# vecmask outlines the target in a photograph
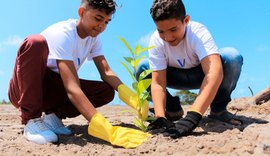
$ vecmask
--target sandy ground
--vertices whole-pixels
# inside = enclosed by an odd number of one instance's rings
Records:
[[[23,126],[20,124],[19,113],[12,105],[0,105],[0,155],[6,156],[25,155],[67,155],[73,155],[108,156],[153,155],[157,156],[178,155],[249,155],[257,155],[259,156],[270,155],[270,101],[261,105],[249,104],[247,97],[233,100],[229,105],[229,110],[233,112],[237,112],[238,117],[245,123],[241,126],[234,126],[207,118],[208,111],[193,134],[189,136],[173,140],[162,135],[155,135],[149,138],[149,140],[135,149],[126,149],[113,146],[106,142],[88,135],[87,130],[88,122],[81,116],[70,119],[65,119],[64,122],[72,131],[74,135],[68,136],[59,136],[59,142],[55,144],[38,145],[28,141],[22,136]],[[118,125],[130,127],[134,127],[133,122],[135,115],[129,107],[123,106],[105,106],[98,109],[113,125]],[[183,108],[187,110],[188,105]]]

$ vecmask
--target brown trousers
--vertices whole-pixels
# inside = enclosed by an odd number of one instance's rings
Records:
[[[10,84],[8,94],[11,102],[14,106],[20,110],[21,114],[21,118],[22,124],[26,124],[28,120],[36,118],[41,117],[42,112],[54,112],[58,117],[62,119],[68,117],[75,117],[81,114],[71,102],[68,97],[66,92],[64,88],[62,80],[59,74],[52,71],[47,67],[47,61],[49,52],[46,40],[43,36],[39,35],[31,35],[26,38],[20,47],[17,55],[12,78],[11,77]],[[114,97],[114,89],[106,83],[102,81],[96,81],[82,80],[80,79],[81,88],[82,90],[94,106],[95,107],[99,107],[104,105],[112,101]]]

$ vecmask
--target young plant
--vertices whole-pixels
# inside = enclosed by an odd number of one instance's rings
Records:
[[[119,38],[121,41],[128,49],[131,54],[131,57],[124,57],[124,58],[126,62],[121,62],[121,63],[125,68],[128,72],[133,81],[132,85],[133,89],[139,98],[139,104],[140,108],[139,109],[143,108],[143,106],[148,97],[150,96],[146,89],[150,86],[152,80],[145,77],[150,74],[153,71],[149,70],[146,70],[139,75],[138,80],[137,80],[135,75],[137,71],[136,71],[140,61],[146,57],[145,55],[142,55],[142,53],[152,48],[155,48],[152,46],[143,48],[139,45],[136,46],[134,50],[131,47],[124,38],[119,37]],[[142,131],[146,131],[147,129],[147,127],[145,125],[145,121],[144,121],[138,117],[136,117],[134,123],[137,127],[139,127]]]

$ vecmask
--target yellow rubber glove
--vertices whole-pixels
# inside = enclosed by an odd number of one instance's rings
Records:
[[[141,109],[140,110],[140,106],[139,97],[134,92],[125,85],[123,84],[122,84],[118,86],[118,97],[124,102],[128,105],[137,110],[139,116],[144,122],[148,116],[149,105],[147,100],[145,100]]]
[[[92,118],[88,127],[88,134],[101,139],[109,142],[113,145],[120,146],[126,148],[135,148],[140,145],[145,141],[146,141],[149,136],[152,136],[148,133],[145,133],[141,131],[129,128],[122,127],[118,126],[112,126],[100,113],[96,113]]]

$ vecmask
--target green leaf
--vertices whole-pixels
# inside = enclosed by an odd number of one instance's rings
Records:
[[[128,49],[133,56],[134,54],[131,47],[124,38],[121,37],[117,37],[123,42],[121,43],[125,43],[124,44]]]
[[[142,121],[137,118],[135,118],[134,123],[135,125],[143,131],[146,131],[147,129],[147,128],[143,123]]]
[[[143,52],[148,51],[150,49],[155,48],[155,46],[149,46],[151,47],[140,48],[140,50],[136,52],[136,56],[138,56]]]
[[[138,86],[138,82],[136,81],[135,80],[132,84],[133,89],[136,91],[137,91]]]
[[[133,59],[132,57],[123,57],[126,61],[126,62],[130,63]]]
[[[127,62],[134,68],[135,64],[134,66],[135,62],[134,64],[134,59],[131,57],[124,57],[124,58],[126,61]]]
[[[134,53],[136,57],[139,56],[139,52],[141,51],[141,46],[139,45],[137,45],[135,49]]]
[[[152,70],[146,70],[142,72],[139,76],[139,81],[141,81],[142,80],[150,74],[152,73]]]
[[[151,79],[145,79],[140,81],[139,80],[138,86],[138,90],[139,94],[143,93],[150,85],[151,83]]]
[[[149,93],[147,92],[143,92],[145,93],[140,94],[139,98],[140,100],[140,108],[142,108],[145,100],[148,98]]]
[[[130,75],[132,77],[133,81],[137,81],[136,80],[134,76],[128,66],[123,62],[120,63],[126,68],[126,69]]]
[[[145,56],[140,56],[142,57],[139,57],[135,60],[134,65],[134,66],[136,69],[141,60],[145,58]]]

